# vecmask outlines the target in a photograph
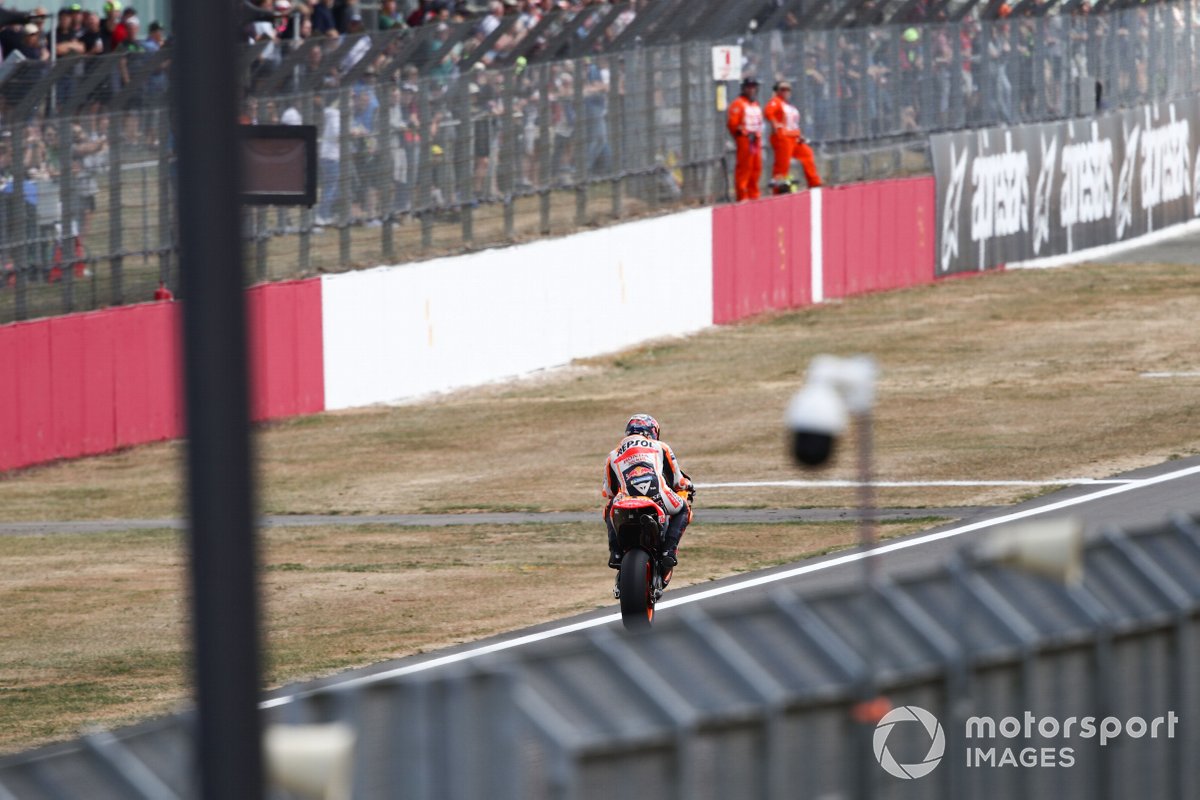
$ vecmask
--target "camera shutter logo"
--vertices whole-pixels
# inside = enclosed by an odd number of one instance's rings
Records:
[[[942,727],[936,717],[928,711],[918,706],[901,706],[891,710],[877,724],[873,739],[873,748],[877,760],[885,771],[898,778],[905,779],[921,778],[934,770],[940,762],[945,752],[945,735]],[[930,741],[929,749],[923,760],[917,763],[899,764],[886,745],[894,728],[902,723],[919,723],[920,728]],[[915,732],[918,728],[913,725],[902,725],[902,730]]]

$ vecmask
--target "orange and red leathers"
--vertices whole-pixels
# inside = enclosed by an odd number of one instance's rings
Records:
[[[763,117],[762,110],[757,101],[741,95],[730,104],[727,115],[727,126],[730,133],[735,137],[736,147],[735,187],[737,201],[760,197],[759,183],[762,170],[762,149]]]
[[[773,181],[784,182],[789,180],[792,159],[800,160],[809,187],[813,188],[823,185],[816,168],[814,153],[803,137],[800,127],[800,115],[798,109],[779,94],[775,94],[767,104],[764,114],[772,126],[771,141],[774,157],[772,176]]]
[[[604,513],[609,539],[609,552],[617,552],[616,533],[610,515],[614,498],[619,495],[646,496],[658,503],[670,518],[665,543],[666,550],[674,552],[691,518],[690,506],[680,493],[686,493],[691,485],[681,470],[672,448],[666,443],[635,434],[624,438],[608,456],[601,492],[608,501]]]

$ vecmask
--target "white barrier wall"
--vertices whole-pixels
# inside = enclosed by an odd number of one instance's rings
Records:
[[[712,325],[712,209],[701,209],[518,246],[413,264],[326,276],[322,279],[326,408],[340,409],[398,400],[514,376],[627,347],[654,338],[691,332]]]

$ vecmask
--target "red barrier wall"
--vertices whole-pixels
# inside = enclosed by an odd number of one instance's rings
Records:
[[[810,196],[807,192],[715,208],[713,222],[713,278],[714,324],[733,322],[771,309],[783,309],[805,305],[811,302]]]
[[[0,471],[59,459],[106,452],[116,448],[178,437],[183,434],[182,357],[179,334],[180,306],[174,303],[152,303],[0,326]],[[324,405],[320,279],[265,285],[248,291],[254,419],[268,419],[321,411]]]
[[[934,278],[935,220],[935,186],[932,176],[865,183],[823,190],[822,217],[824,292],[826,298],[837,298],[865,292],[893,289],[931,282]]]
[[[320,279],[264,284],[248,291],[248,306],[251,368],[252,418],[257,421],[319,412],[324,409],[323,335]]]

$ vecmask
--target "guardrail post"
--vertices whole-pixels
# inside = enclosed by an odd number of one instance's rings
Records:
[[[15,317],[18,321],[28,318],[27,296],[28,270],[30,266],[29,254],[28,217],[24,186],[26,178],[25,151],[25,125],[16,125],[13,130],[12,138],[13,190],[11,194],[12,211],[10,225],[11,239],[14,244],[12,251],[12,261],[15,278]]]

